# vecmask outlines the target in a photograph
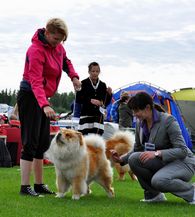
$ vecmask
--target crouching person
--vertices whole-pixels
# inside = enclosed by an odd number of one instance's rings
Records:
[[[141,186],[144,190],[144,198],[140,201],[147,202],[161,202],[167,200],[164,193],[168,192],[174,194],[174,195],[183,199],[190,204],[195,204],[195,188],[190,181],[194,175],[195,167],[195,158],[193,154],[186,145],[178,123],[172,115],[156,110],[153,103],[151,96],[144,92],[140,92],[129,100],[128,105],[132,110],[137,119],[134,151],[119,157],[115,151],[112,151],[112,157],[115,162],[118,162],[123,165],[128,163],[134,174],[136,175]]]

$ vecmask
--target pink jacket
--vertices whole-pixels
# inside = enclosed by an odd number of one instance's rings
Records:
[[[45,40],[43,36],[45,29],[42,29],[38,29],[34,35],[32,39],[32,45],[28,49],[26,55],[26,60],[24,69],[23,80],[27,81],[30,85],[33,92],[41,108],[45,106],[49,105],[48,98],[54,95],[58,87],[62,73],[64,69],[71,80],[75,77],[79,78],[78,74],[75,71],[71,61],[67,58],[65,50],[61,43],[55,48],[51,47]]]

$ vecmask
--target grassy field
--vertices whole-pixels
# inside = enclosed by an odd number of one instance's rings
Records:
[[[0,216],[3,217],[77,217],[149,217],[195,217],[195,205],[190,205],[181,199],[170,194],[166,194],[168,201],[163,203],[153,204],[145,204],[138,201],[143,198],[143,192],[137,181],[131,181],[127,175],[125,181],[118,181],[115,173],[114,178],[115,198],[108,198],[103,189],[94,183],[92,186],[92,194],[82,198],[78,201],[72,201],[70,192],[64,199],[55,198],[52,194],[44,197],[45,198],[34,198],[19,195],[20,175],[19,167],[15,167],[11,168],[0,168]],[[46,166],[44,170],[45,178],[45,182],[49,185],[51,189],[55,191],[55,175],[54,168],[50,166]]]

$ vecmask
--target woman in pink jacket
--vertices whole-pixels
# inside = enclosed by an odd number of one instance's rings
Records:
[[[57,18],[53,18],[46,23],[46,28],[38,29],[32,39],[32,45],[27,49],[23,78],[20,84],[20,88],[17,99],[19,113],[19,117],[21,124],[21,132],[23,148],[22,150],[20,163],[21,171],[21,185],[20,194],[23,195],[38,196],[41,194],[52,194],[53,192],[49,190],[47,186],[43,182],[43,173],[42,169],[44,152],[47,150],[50,144],[50,118],[55,117],[55,112],[50,105],[48,98],[53,96],[57,90],[62,74],[62,70],[65,71],[72,81],[75,89],[80,89],[81,84],[78,75],[75,71],[71,61],[67,58],[65,50],[62,44],[67,38],[68,34],[67,27],[63,20]],[[34,170],[34,190],[30,184],[30,178],[32,166]]]

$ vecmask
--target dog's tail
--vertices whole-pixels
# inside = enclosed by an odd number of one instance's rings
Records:
[[[84,136],[84,140],[85,140],[87,146],[91,146],[95,148],[99,148],[103,150],[105,153],[105,142],[103,138],[104,137],[99,136],[101,135],[95,134],[91,134]]]

